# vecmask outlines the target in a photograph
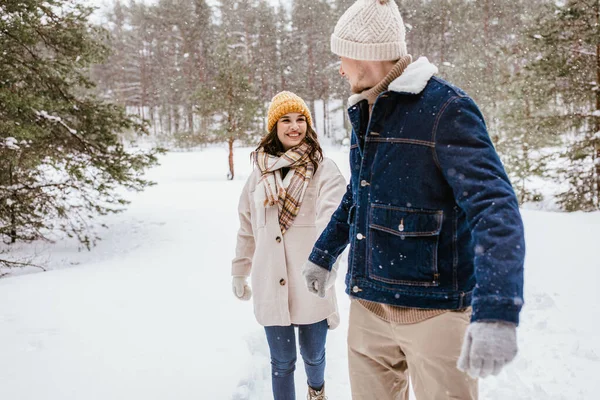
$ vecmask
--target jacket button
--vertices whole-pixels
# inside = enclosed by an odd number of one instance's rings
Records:
[[[360,240],[364,239],[364,235],[360,233],[358,233],[356,237],[359,241]]]
[[[281,286],[284,286],[286,283],[285,279],[281,278],[279,282]]]
[[[353,292],[356,293],[360,291],[359,287],[358,286],[354,286],[352,289]]]
[[[361,187],[364,187],[369,185],[369,184],[366,180],[362,180],[360,183]]]
[[[281,237],[279,236],[277,236],[275,240],[276,240],[277,243],[280,243],[281,241]]]

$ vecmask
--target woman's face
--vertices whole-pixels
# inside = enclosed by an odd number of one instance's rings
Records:
[[[289,113],[282,116],[277,122],[277,137],[282,144],[285,151],[301,143],[305,138],[307,130],[307,124],[306,117],[300,113]]]

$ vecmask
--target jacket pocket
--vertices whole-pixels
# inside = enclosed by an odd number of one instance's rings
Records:
[[[293,226],[316,226],[317,210],[317,186],[311,183],[307,188],[302,201],[298,214],[295,218],[293,222]]]
[[[371,279],[391,284],[417,286],[437,286],[439,282],[437,263],[438,244],[443,218],[443,211],[413,209],[384,205],[372,204],[370,209],[368,240],[368,272]]]

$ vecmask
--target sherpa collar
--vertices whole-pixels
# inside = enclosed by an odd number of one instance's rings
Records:
[[[431,77],[438,72],[438,68],[434,65],[430,63],[426,57],[421,57],[409,65],[400,76],[390,83],[388,90],[400,93],[417,94],[423,91]],[[350,96],[348,103],[348,108],[356,104],[364,98],[360,93]]]

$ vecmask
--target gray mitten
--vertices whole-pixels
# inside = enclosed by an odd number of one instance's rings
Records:
[[[496,376],[505,365],[514,359],[517,353],[516,325],[512,323],[500,321],[483,321],[471,323],[467,329],[463,342],[461,354],[457,363],[457,368],[475,378],[483,378],[491,374]]]
[[[309,261],[308,261],[303,265],[302,273],[305,278],[307,287],[310,292],[317,295],[323,299],[330,283],[331,283],[330,276],[330,271],[315,264]]]

